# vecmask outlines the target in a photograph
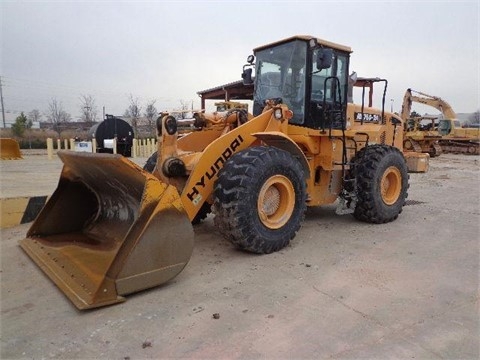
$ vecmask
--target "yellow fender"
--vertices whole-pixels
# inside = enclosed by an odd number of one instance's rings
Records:
[[[281,132],[275,131],[270,131],[268,132],[264,132],[256,133],[252,134],[252,135],[267,145],[273,146],[289,152],[290,153],[299,160],[304,170],[305,178],[310,178],[310,168],[307,160],[304,153],[298,145],[287,135]]]

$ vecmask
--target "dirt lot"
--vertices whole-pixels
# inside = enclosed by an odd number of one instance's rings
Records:
[[[257,256],[237,251],[216,232],[211,217],[195,229],[195,248],[190,262],[181,274],[167,285],[129,296],[125,303],[80,313],[23,252],[16,243],[25,236],[29,223],[1,231],[1,359],[78,358],[138,359],[143,358],[242,359],[479,359],[479,322],[480,156],[445,155],[431,160],[431,170],[426,174],[411,174],[408,204],[396,222],[383,225],[374,225],[357,222],[350,216],[336,216],[332,206],[309,210],[304,225],[290,245],[280,252],[265,256]],[[1,163],[1,196],[47,195],[55,189],[61,167],[59,160],[31,154],[21,161]]]

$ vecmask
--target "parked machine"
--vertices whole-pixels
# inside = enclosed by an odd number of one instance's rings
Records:
[[[93,125],[89,132],[89,136],[96,139],[97,145],[97,152],[102,153],[114,153],[114,146],[115,148],[115,153],[120,154],[127,157],[131,157],[131,151],[133,143],[134,131],[131,125],[123,119],[107,114],[102,122]]]
[[[442,152],[449,153],[476,154],[480,154],[480,128],[462,128],[460,122],[457,118],[456,114],[450,105],[444,100],[439,97],[434,96],[410,89],[407,89],[404,96],[402,108],[402,119],[407,123],[410,118],[412,103],[415,102],[433,107],[442,113],[443,118],[439,119],[437,131],[429,130],[431,136],[439,137],[438,142]],[[427,144],[435,144],[427,138],[425,143],[420,145],[423,149],[427,147]],[[428,152],[438,154],[438,148],[431,148]]]
[[[0,159],[5,160],[11,160],[22,159],[22,154],[21,156],[20,148],[18,143],[15,139],[11,138],[0,138]]]
[[[245,83],[255,82],[253,118],[240,124],[236,121],[224,121],[218,126],[205,126],[184,136],[178,137],[178,121],[172,115],[164,114],[158,124],[159,141],[156,164],[151,174],[119,155],[58,152],[64,166],[58,186],[20,245],[80,310],[124,301],[124,295],[162,284],[175,276],[187,265],[193,249],[193,230],[191,223],[196,217],[213,212],[215,224],[223,236],[241,250],[262,254],[278,251],[288,245],[301,226],[307,206],[318,206],[338,202],[337,214],[352,214],[358,220],[378,224],[392,222],[402,212],[409,186],[406,161],[402,154],[403,126],[401,117],[386,111],[347,102],[350,47],[309,36],[296,36],[256,48],[244,67],[242,76]]]
[[[236,109],[243,109],[248,112],[248,104],[246,103],[237,102],[233,101],[221,101],[223,102],[218,102],[214,104],[216,106],[216,110],[217,112],[221,112]]]
[[[442,138],[438,131],[438,118],[430,116],[419,116],[415,117],[409,117],[404,123],[404,151],[413,151],[421,153],[427,153],[432,157],[440,156],[443,152],[439,142]]]

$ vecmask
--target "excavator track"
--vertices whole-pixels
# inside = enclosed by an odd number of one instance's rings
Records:
[[[439,143],[442,149],[443,153],[465,154],[470,155],[480,155],[480,142],[473,141],[469,140],[440,140]]]
[[[442,154],[443,153],[443,149],[442,148],[438,143],[434,143],[432,146],[433,150],[430,154],[432,158],[433,157],[438,156]]]

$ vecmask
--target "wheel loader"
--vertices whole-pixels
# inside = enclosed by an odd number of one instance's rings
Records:
[[[120,155],[79,153],[63,151],[58,153],[64,165],[57,188],[20,244],[26,252],[80,310],[125,301],[125,295],[165,283],[181,272],[188,262],[194,245],[193,220],[213,212],[215,225],[224,237],[241,250],[261,254],[268,254],[284,248],[296,235],[304,219],[307,207],[337,203],[337,214],[349,214],[361,221],[380,224],[394,221],[402,211],[409,186],[406,161],[402,153],[403,135],[402,118],[387,111],[348,102],[350,48],[311,36],[294,36],[255,49],[243,68],[242,78],[245,84],[254,83],[253,117],[242,123],[225,121],[222,126],[206,126],[179,138],[177,119],[165,113],[158,122],[159,141],[156,164],[151,171],[146,171]]]

